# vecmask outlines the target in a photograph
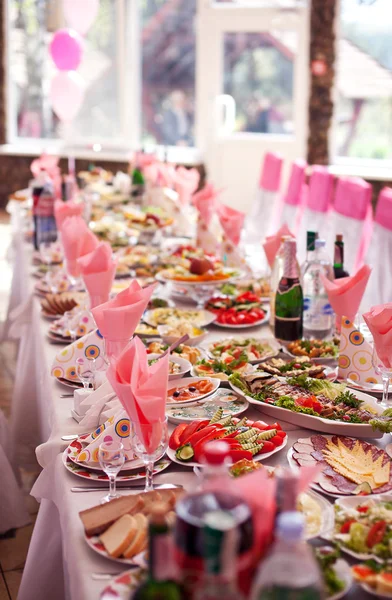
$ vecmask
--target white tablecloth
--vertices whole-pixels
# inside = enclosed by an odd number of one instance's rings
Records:
[[[60,439],[65,434],[82,433],[81,428],[71,417],[72,398],[60,398],[61,393],[69,393],[70,389],[54,381],[49,375],[51,364],[59,346],[50,344],[45,335],[49,324],[40,315],[39,298],[33,295],[34,279],[29,275],[24,283],[24,296],[16,321],[12,324],[11,333],[20,336],[20,350],[13,402],[12,431],[17,444],[19,460],[26,464],[31,458],[31,452],[37,445],[36,456],[43,470],[32,491],[33,495],[42,501],[34,530],[18,597],[19,600],[63,599],[82,600],[96,600],[106,583],[91,579],[91,573],[116,573],[122,570],[121,565],[100,557],[89,548],[83,538],[83,529],[78,515],[79,511],[97,504],[104,492],[82,493],[71,493],[70,488],[75,485],[91,485],[63,469],[61,453],[68,444]],[[188,488],[194,485],[195,477],[190,469],[174,464],[156,478],[157,483],[180,483]],[[15,269],[22,265],[25,273],[31,271],[29,264],[31,253],[26,246],[20,245],[20,253],[16,258]],[[300,437],[306,437],[310,433],[288,424],[283,426],[288,432],[288,447]],[[266,462],[271,465],[288,463],[284,449]],[[211,329],[210,340],[233,334],[230,330],[216,328]],[[246,335],[271,335],[267,328],[246,331]],[[253,406],[248,412],[250,418],[260,418],[260,414]],[[358,599],[364,597],[356,588],[349,596]],[[271,422],[271,418],[263,416],[264,421]]]

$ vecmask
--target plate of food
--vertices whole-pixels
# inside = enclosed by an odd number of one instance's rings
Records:
[[[103,475],[105,475],[100,465],[98,460],[93,460],[88,451],[88,455],[91,460],[78,460],[78,456],[82,456],[81,452],[87,457],[87,452],[83,452],[88,444],[85,442],[86,438],[90,438],[90,434],[83,434],[69,444],[67,448],[67,456],[72,462],[86,469],[99,472]],[[120,472],[124,473],[136,469],[142,469],[144,466],[143,460],[134,457],[130,460],[126,460]],[[98,447],[95,452],[97,453]]]
[[[192,367],[191,374],[194,376],[205,376],[214,377],[223,381],[228,381],[229,378],[234,372],[245,373],[253,372],[254,366],[249,363],[245,354],[236,358],[229,356],[222,360],[210,358],[205,358],[199,361]]]
[[[84,302],[86,298],[86,294],[74,292],[66,292],[61,294],[47,294],[41,301],[41,314],[46,318],[52,320],[58,319],[66,312],[71,310]]]
[[[174,283],[178,283],[184,286],[192,286],[196,285],[211,286],[215,286],[224,281],[231,281],[241,277],[242,273],[240,270],[231,268],[224,267],[222,263],[213,263],[207,259],[192,259],[189,266],[177,265],[170,268],[161,270],[156,276],[156,279],[164,283],[169,281]]]
[[[288,462],[293,467],[314,466],[319,465],[322,469],[311,487],[316,490],[332,497],[339,498],[345,496],[356,496],[359,505],[358,496],[363,495],[383,494],[392,491],[392,477],[391,458],[385,451],[372,444],[359,439],[344,436],[315,434],[307,438],[299,438],[288,452]]]
[[[379,563],[392,562],[392,547],[390,543],[392,528],[392,493],[365,498],[349,497],[336,500],[335,505],[335,526],[329,538],[341,547],[343,551],[355,558],[362,561],[373,559]]]
[[[306,357],[298,357],[294,359],[286,354],[281,354],[279,355],[268,359],[262,362],[257,365],[257,370],[263,371],[281,377],[294,377],[301,374],[318,379],[324,379],[326,376],[326,366],[314,363],[313,360]]]
[[[226,358],[231,357],[237,358],[242,355],[246,356],[249,363],[255,364],[275,355],[279,352],[280,345],[272,338],[237,337],[228,337],[211,343],[207,348],[207,352],[212,358],[216,358],[225,361]]]
[[[304,357],[311,358],[316,363],[328,364],[337,360],[339,352],[339,341],[336,337],[330,340],[323,340],[311,339],[307,340],[303,339],[290,342],[286,346],[288,354],[293,357],[306,356]]]
[[[199,345],[207,335],[207,331],[190,323],[181,321],[170,325],[158,325],[158,332],[164,343],[170,345],[177,341],[181,337],[188,334],[187,344],[191,346]]]
[[[326,546],[322,546],[314,548],[314,554],[320,568],[324,582],[325,590],[325,596],[327,600],[338,600],[346,595],[352,586],[353,577],[351,573],[350,567],[347,562],[340,557],[339,549]]]
[[[169,308],[158,308],[146,311],[143,318],[144,322],[154,327],[161,325],[169,325],[173,326],[179,323],[188,323],[194,326],[200,327],[204,327],[211,324],[216,319],[216,315],[206,310],[191,310],[167,307]]]
[[[179,355],[171,354],[169,361],[169,381],[181,378],[188,373],[191,369],[191,363],[187,360]],[[148,354],[148,363],[151,364],[157,361],[161,356],[161,354]]]
[[[166,406],[193,403],[199,401],[215,392],[218,388],[220,383],[219,380],[207,377],[190,377],[183,381],[178,382],[177,385],[169,386],[167,393],[167,397]]]
[[[178,355],[187,360],[193,365],[199,360],[201,360],[205,355],[202,350],[196,347],[184,344],[180,344],[178,347],[173,350],[172,355]],[[164,343],[160,340],[156,340],[150,342],[147,346],[147,354],[161,354],[166,351],[169,345]]]
[[[137,326],[134,334],[142,338],[147,338],[158,337],[159,333],[157,328],[142,322],[140,322]]]
[[[191,422],[197,420],[211,420],[218,413],[220,420],[230,416],[236,417],[246,411],[249,405],[247,401],[233,393],[219,388],[213,395],[209,396],[206,400],[187,406],[171,406],[166,408],[166,414],[170,422],[178,424]]]
[[[270,426],[260,421],[248,421],[247,417],[238,418],[230,416],[221,419],[219,410],[215,415],[209,420],[196,420],[189,423],[183,423],[177,426],[170,436],[169,445],[167,452],[168,457],[174,462],[192,467],[200,465],[204,455],[204,447],[209,441],[226,438],[224,441],[230,443],[230,458],[233,463],[243,459],[257,461],[266,459],[284,448],[287,443],[287,435],[277,422]]]
[[[354,580],[358,583],[361,588],[369,594],[383,600],[392,600],[392,569],[391,565],[383,565],[374,560],[369,560],[363,563],[355,565],[351,569]]]
[[[239,293],[248,292],[248,291],[253,293],[260,297],[263,302],[269,302],[271,290],[269,277],[263,277],[259,278],[242,278],[234,284],[228,283],[223,283],[219,290],[222,295],[235,296]]]
[[[241,329],[261,325],[268,322],[269,318],[269,309],[262,305],[261,298],[251,292],[248,291],[234,296],[217,296],[213,297],[206,303],[205,308],[216,315],[215,325],[223,327]]]
[[[80,512],[79,515],[83,523],[85,540],[91,549],[104,557],[122,564],[145,565],[144,552],[147,548],[148,536],[148,517],[153,502],[165,502],[169,507],[169,518],[174,519],[173,513],[177,500],[183,493],[182,489],[173,488],[138,494],[125,495],[108,503],[102,504]]]
[[[327,379],[322,380],[309,378],[305,375],[289,378],[276,377],[268,373],[257,371],[249,374],[243,374],[235,373],[229,377],[229,384],[235,392],[243,396],[251,403],[259,407],[261,411],[277,419],[281,419],[302,427],[326,433],[346,435],[353,435],[359,437],[382,437],[384,433],[392,431],[392,417],[383,414],[383,410],[375,398],[362,392],[351,392],[343,383],[334,383]]]

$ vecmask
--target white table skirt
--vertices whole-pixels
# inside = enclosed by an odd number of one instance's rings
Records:
[[[13,401],[12,431],[17,444],[19,460],[28,461],[33,447],[37,444],[36,456],[43,470],[31,493],[42,502],[29,549],[18,600],[36,600],[56,598],[56,600],[96,600],[106,583],[92,580],[91,572],[116,573],[124,570],[121,565],[101,557],[92,551],[84,541],[82,524],[78,516],[79,511],[97,504],[104,492],[82,493],[71,493],[70,488],[74,485],[90,486],[90,483],[69,473],[63,468],[61,453],[67,445],[60,439],[63,434],[81,433],[80,427],[71,417],[72,398],[60,398],[61,393],[66,393],[70,390],[50,378],[50,366],[59,346],[50,344],[45,335],[49,324],[40,315],[39,298],[32,296],[34,281],[30,275],[24,286],[25,294],[23,310],[19,310],[19,316],[11,331],[20,336],[20,349]],[[180,483],[189,489],[196,482],[192,470],[173,464],[168,470],[156,477],[157,483]],[[308,436],[310,432],[288,424],[285,429],[289,432],[287,448],[300,437]],[[286,451],[284,450],[267,461],[268,465],[287,464]],[[232,334],[232,330],[211,329],[208,341]],[[16,265],[28,264],[31,254],[24,246],[22,255],[18,255]],[[273,422],[271,418],[263,416],[252,406],[248,412],[250,418],[262,418],[268,422]],[[246,331],[246,335],[272,335],[267,328]],[[349,596],[357,600],[364,597],[356,588]]]

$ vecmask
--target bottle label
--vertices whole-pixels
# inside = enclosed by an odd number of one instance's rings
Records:
[[[173,539],[170,533],[166,534],[159,534],[153,541],[152,555],[150,558],[152,561],[152,566],[154,579],[158,581],[164,581],[176,579],[176,571],[174,559],[174,544]]]

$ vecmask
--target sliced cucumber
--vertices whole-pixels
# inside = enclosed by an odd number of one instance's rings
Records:
[[[236,439],[241,442],[244,441],[248,440],[254,437],[257,438],[259,434],[259,430],[255,428],[251,428],[246,431],[235,436],[235,440]]]
[[[187,462],[191,460],[194,456],[194,450],[191,444],[190,445],[189,443],[184,445],[177,449],[175,455],[177,459],[183,462]]]
[[[369,483],[368,482],[364,482],[360,484],[355,488],[354,493],[356,495],[365,495],[372,494],[372,489]]]
[[[231,434],[235,432],[236,430],[237,432],[237,427],[235,426],[231,426],[227,428],[226,427],[225,436],[226,436]]]
[[[264,431],[259,434],[257,439],[266,441],[271,439],[277,434],[277,430],[275,429],[271,430]]]
[[[236,426],[237,428],[238,429],[242,427],[246,424],[247,419],[248,418],[244,416],[237,424]]]
[[[223,413],[223,408],[221,407],[217,409],[210,421],[209,424],[213,424],[217,422],[221,419],[222,419]]]
[[[243,450],[246,450],[251,452],[253,456],[260,452],[262,446],[260,444],[256,444],[253,442],[252,442],[245,444],[241,444]]]
[[[232,425],[232,418],[230,414],[229,416],[228,416],[224,418],[219,420],[218,423],[222,425],[224,427],[228,427]]]

